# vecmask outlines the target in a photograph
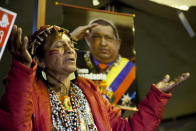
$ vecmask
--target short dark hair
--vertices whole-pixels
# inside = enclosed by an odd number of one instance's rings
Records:
[[[119,36],[118,31],[116,27],[111,21],[101,18],[97,18],[92,20],[88,23],[91,24],[92,24],[96,23],[100,25],[107,26],[108,26],[112,27],[114,34],[117,40],[118,38],[119,40]]]

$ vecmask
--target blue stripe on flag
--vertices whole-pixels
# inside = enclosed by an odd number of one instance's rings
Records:
[[[134,62],[133,64],[130,60],[127,64],[115,79],[111,84],[110,87],[111,88],[113,92],[115,92],[121,84],[125,78],[129,73],[134,65]]]

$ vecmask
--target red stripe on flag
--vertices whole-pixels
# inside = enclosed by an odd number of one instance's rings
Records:
[[[135,65],[134,65],[131,70],[127,76],[123,81],[116,91],[115,92],[114,94],[115,100],[113,104],[117,104],[120,99],[127,90],[132,83],[135,79],[136,75],[136,69]]]

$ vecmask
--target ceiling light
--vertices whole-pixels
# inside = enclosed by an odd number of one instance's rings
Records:
[[[92,0],[93,6],[98,6],[100,4],[99,0]]]
[[[183,12],[179,11],[178,14],[178,16],[181,22],[185,28],[191,38],[195,36],[195,33],[192,28],[186,17]]]
[[[174,8],[185,11],[188,11],[191,6],[196,6],[196,1],[194,0],[150,0],[148,1],[152,1],[152,2],[168,6]]]

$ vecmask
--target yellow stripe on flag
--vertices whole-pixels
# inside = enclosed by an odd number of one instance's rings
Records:
[[[119,74],[123,69],[129,61],[127,58],[122,58],[120,62],[121,63],[117,63],[119,64],[113,66],[111,70],[108,72],[106,80],[107,82],[108,87],[110,87],[110,85]]]

